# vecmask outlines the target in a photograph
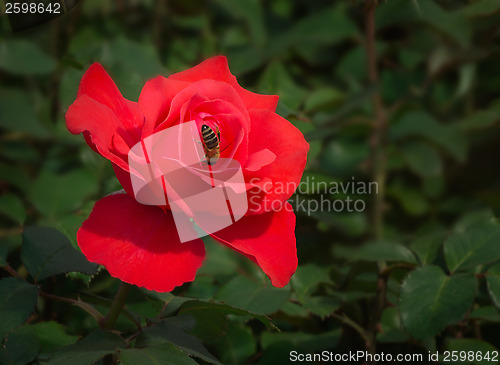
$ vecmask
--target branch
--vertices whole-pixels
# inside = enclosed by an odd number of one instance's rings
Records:
[[[385,193],[386,171],[385,141],[387,126],[387,118],[380,92],[373,94],[372,101],[374,113],[374,118],[372,126],[371,146],[373,151],[373,178],[378,186],[378,193],[374,197],[373,220],[373,233],[375,240],[379,241],[383,238],[384,218],[384,199]],[[372,315],[370,319],[367,332],[366,345],[368,351],[372,354],[376,354],[376,336],[379,331],[379,324],[386,305],[387,276],[382,274],[386,271],[386,264],[383,260],[378,263],[378,273],[377,290],[374,303]],[[377,0],[367,0],[365,8],[365,26],[366,48],[366,57],[368,77],[371,84],[376,85],[379,81],[378,77],[377,60],[375,45],[375,12],[377,5]]]

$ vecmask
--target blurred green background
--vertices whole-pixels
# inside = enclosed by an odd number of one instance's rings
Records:
[[[500,209],[500,178],[497,154],[500,138],[500,2],[493,0],[384,0],[373,10],[373,1],[281,0],[102,0],[83,0],[65,16],[22,32],[12,32],[6,15],[0,16],[0,267],[0,336],[4,339],[0,354],[0,364],[87,364],[120,361],[124,364],[173,363],[288,364],[290,351],[346,353],[357,350],[390,353],[423,354],[455,350],[492,355],[488,360],[467,357],[446,363],[493,363],[493,352],[500,347],[500,229],[496,217]],[[172,294],[157,294],[134,287],[116,327],[122,335],[100,331],[95,318],[106,314],[119,283],[103,269],[95,275],[68,273],[81,266],[84,272],[94,270],[79,257],[70,259],[57,253],[76,245],[76,232],[98,199],[120,188],[109,162],[92,151],[81,138],[66,131],[64,113],[75,98],[80,78],[91,63],[98,61],[105,67],[125,97],[136,101],[145,82],[152,77],[182,71],[218,53],[228,56],[230,69],[242,86],[256,92],[281,96],[277,112],[301,129],[311,146],[303,181],[308,186],[294,196],[293,202],[362,200],[367,208],[361,211],[298,211],[296,228],[299,268],[288,287],[274,289],[260,269],[246,259],[206,238],[207,260],[194,281],[176,289]],[[318,192],[316,183],[378,182],[378,194]]]

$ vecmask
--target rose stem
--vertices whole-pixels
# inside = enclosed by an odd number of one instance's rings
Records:
[[[101,326],[103,329],[112,330],[114,327],[121,311],[124,306],[125,300],[132,286],[128,283],[122,282],[114,298],[113,302],[107,315],[102,322]]]
[[[383,237],[384,213],[384,197],[386,173],[384,146],[387,124],[387,118],[381,96],[379,91],[373,95],[372,101],[374,113],[373,128],[373,132],[371,140],[371,144],[373,152],[373,179],[377,182],[378,192],[374,197],[373,221],[374,231],[373,233],[375,240],[380,241]],[[367,331],[367,336],[366,346],[368,351],[372,354],[376,354],[376,337],[379,327],[379,323],[385,306],[386,298],[386,290],[388,275],[385,274],[387,264],[383,261],[378,261],[378,272],[377,291],[375,297],[372,313]],[[378,84],[378,80],[377,59],[375,45],[375,11],[378,4],[378,0],[368,0],[366,3],[365,26],[366,48],[366,61],[369,80],[371,84]]]

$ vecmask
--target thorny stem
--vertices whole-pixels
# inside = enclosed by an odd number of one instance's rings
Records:
[[[121,282],[120,286],[114,298],[113,302],[109,311],[106,317],[102,320],[101,325],[102,328],[108,330],[112,330],[115,325],[120,313],[124,306],[125,300],[132,286],[129,283]],[[103,359],[103,363],[106,365],[111,365],[116,363],[114,354],[108,354]]]
[[[368,341],[367,334],[365,330],[358,324],[346,315],[344,314],[339,314],[333,313],[332,316],[353,329],[366,341]]]
[[[48,293],[40,291],[39,294],[42,297],[52,300],[56,301],[60,301],[72,304],[77,304],[78,302],[79,301],[70,298],[58,296]]]
[[[50,300],[56,301],[60,301],[68,303],[79,307],[89,314],[95,319],[98,324],[101,323],[104,319],[101,313],[96,310],[93,306],[78,299],[78,300],[70,298],[57,296],[52,294],[40,291],[39,294],[40,296]]]
[[[2,266],[3,269],[13,276],[18,278],[22,278],[22,276],[15,270],[9,265],[5,266]]]
[[[377,241],[383,238],[383,222],[384,214],[383,207],[385,191],[385,181],[386,173],[385,165],[384,142],[387,126],[386,113],[382,101],[380,93],[373,93],[372,100],[374,115],[374,119],[372,124],[373,132],[371,139],[371,145],[373,152],[373,177],[378,186],[378,194],[375,195],[373,214],[374,232],[374,236]],[[377,59],[375,47],[375,21],[374,17],[377,4],[377,0],[369,0],[367,3],[367,9],[365,17],[366,47],[366,56],[368,75],[370,83],[377,84],[378,82]]]
[[[387,118],[380,93],[375,93],[372,98],[373,109],[374,111],[373,130],[371,140],[371,145],[373,152],[373,178],[377,183],[379,193],[374,196],[373,221],[373,234],[376,241],[383,239],[384,203],[386,172],[386,165],[384,149],[384,145],[387,126]],[[379,277],[377,283],[377,291],[374,302],[373,309],[366,335],[366,346],[368,351],[372,354],[376,354],[376,336],[379,329],[381,316],[385,307],[387,280],[387,276],[382,274],[386,271],[386,263],[380,260],[379,265]],[[365,26],[366,48],[366,57],[368,77],[371,84],[378,84],[377,58],[375,47],[375,12],[378,0],[367,0],[365,6]]]
[[[132,286],[130,284],[122,282],[114,298],[113,302],[109,311],[107,315],[103,320],[101,325],[103,329],[112,330],[115,325],[119,315],[124,306],[125,300]]]

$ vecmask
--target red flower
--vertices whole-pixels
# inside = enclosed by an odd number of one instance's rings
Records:
[[[219,127],[221,156],[235,159],[241,164],[248,191],[249,210],[244,217],[232,225],[213,234],[212,237],[256,262],[269,277],[274,286],[282,287],[288,283],[297,266],[295,235],[295,216],[287,200],[298,185],[305,166],[308,146],[302,134],[290,123],[275,113],[278,96],[256,94],[242,88],[230,72],[225,57],[219,56],[207,60],[188,70],[165,77],[158,76],[145,84],[137,103],[124,99],[111,78],[99,64],[93,64],[82,78],[76,100],[66,112],[66,123],[70,132],[76,134],[82,133],[91,148],[112,162],[117,177],[126,192],[113,194],[98,201],[89,217],[78,231],[77,240],[82,251],[89,260],[104,265],[111,275],[129,283],[164,292],[193,279],[205,256],[204,244],[200,239],[180,243],[172,215],[168,208],[140,204],[135,200],[129,173],[128,154],[131,148],[146,137],[177,124],[192,120]]]

